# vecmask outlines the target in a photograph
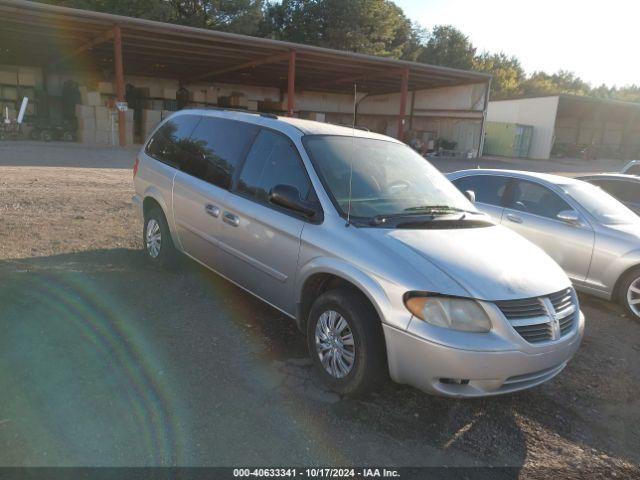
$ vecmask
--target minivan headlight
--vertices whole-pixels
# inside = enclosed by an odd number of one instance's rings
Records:
[[[454,330],[469,332],[485,333],[491,331],[491,322],[487,314],[477,301],[470,299],[442,296],[432,296],[421,294],[409,294],[405,295],[404,303],[407,309],[416,317],[433,325]]]

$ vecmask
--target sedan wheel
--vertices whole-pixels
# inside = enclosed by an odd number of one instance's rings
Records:
[[[145,240],[147,251],[150,257],[156,259],[160,253],[162,241],[161,234],[160,226],[156,219],[152,218],[147,223],[146,233],[145,236]]]
[[[631,282],[627,290],[626,296],[628,308],[633,313],[638,317],[640,317],[640,276]]]
[[[328,374],[337,379],[343,378],[349,374],[353,367],[355,358],[355,347],[353,334],[347,320],[341,315],[333,310],[329,310],[320,315],[317,322],[315,332],[315,341],[316,351],[322,365]]]

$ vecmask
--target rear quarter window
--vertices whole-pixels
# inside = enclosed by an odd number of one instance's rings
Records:
[[[151,157],[161,162],[180,169],[185,160],[184,145],[189,139],[196,125],[198,124],[200,117],[196,115],[178,115],[165,122],[152,136],[145,149],[145,153]]]

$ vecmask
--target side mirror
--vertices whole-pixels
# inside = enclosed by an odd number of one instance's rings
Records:
[[[473,190],[465,190],[464,193],[465,197],[472,203],[474,204],[476,200],[475,193]]]
[[[574,226],[579,226],[581,223],[580,218],[576,212],[572,210],[563,210],[557,214],[556,218],[561,221],[567,224]]]
[[[316,209],[303,200],[301,199],[299,190],[293,186],[284,184],[280,184],[273,187],[269,193],[268,198],[269,202],[288,209],[302,214],[307,217],[313,217],[316,213]]]

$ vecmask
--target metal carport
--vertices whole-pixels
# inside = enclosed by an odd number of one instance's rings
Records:
[[[287,92],[287,113],[293,115],[296,90],[346,93],[353,92],[353,83],[357,82],[358,88],[371,95],[401,92],[399,111],[398,138],[403,136],[402,126],[406,114],[408,92],[439,87],[473,84],[486,84],[485,109],[491,75],[379,57],[159,22],[17,0],[0,0],[0,63],[11,63],[41,67],[46,72],[65,72],[81,66],[99,71],[115,72],[116,96],[118,101],[124,101],[124,74],[178,79],[185,83],[202,80],[213,80],[235,84],[278,87]],[[125,144],[124,122],[120,121],[120,145]]]

